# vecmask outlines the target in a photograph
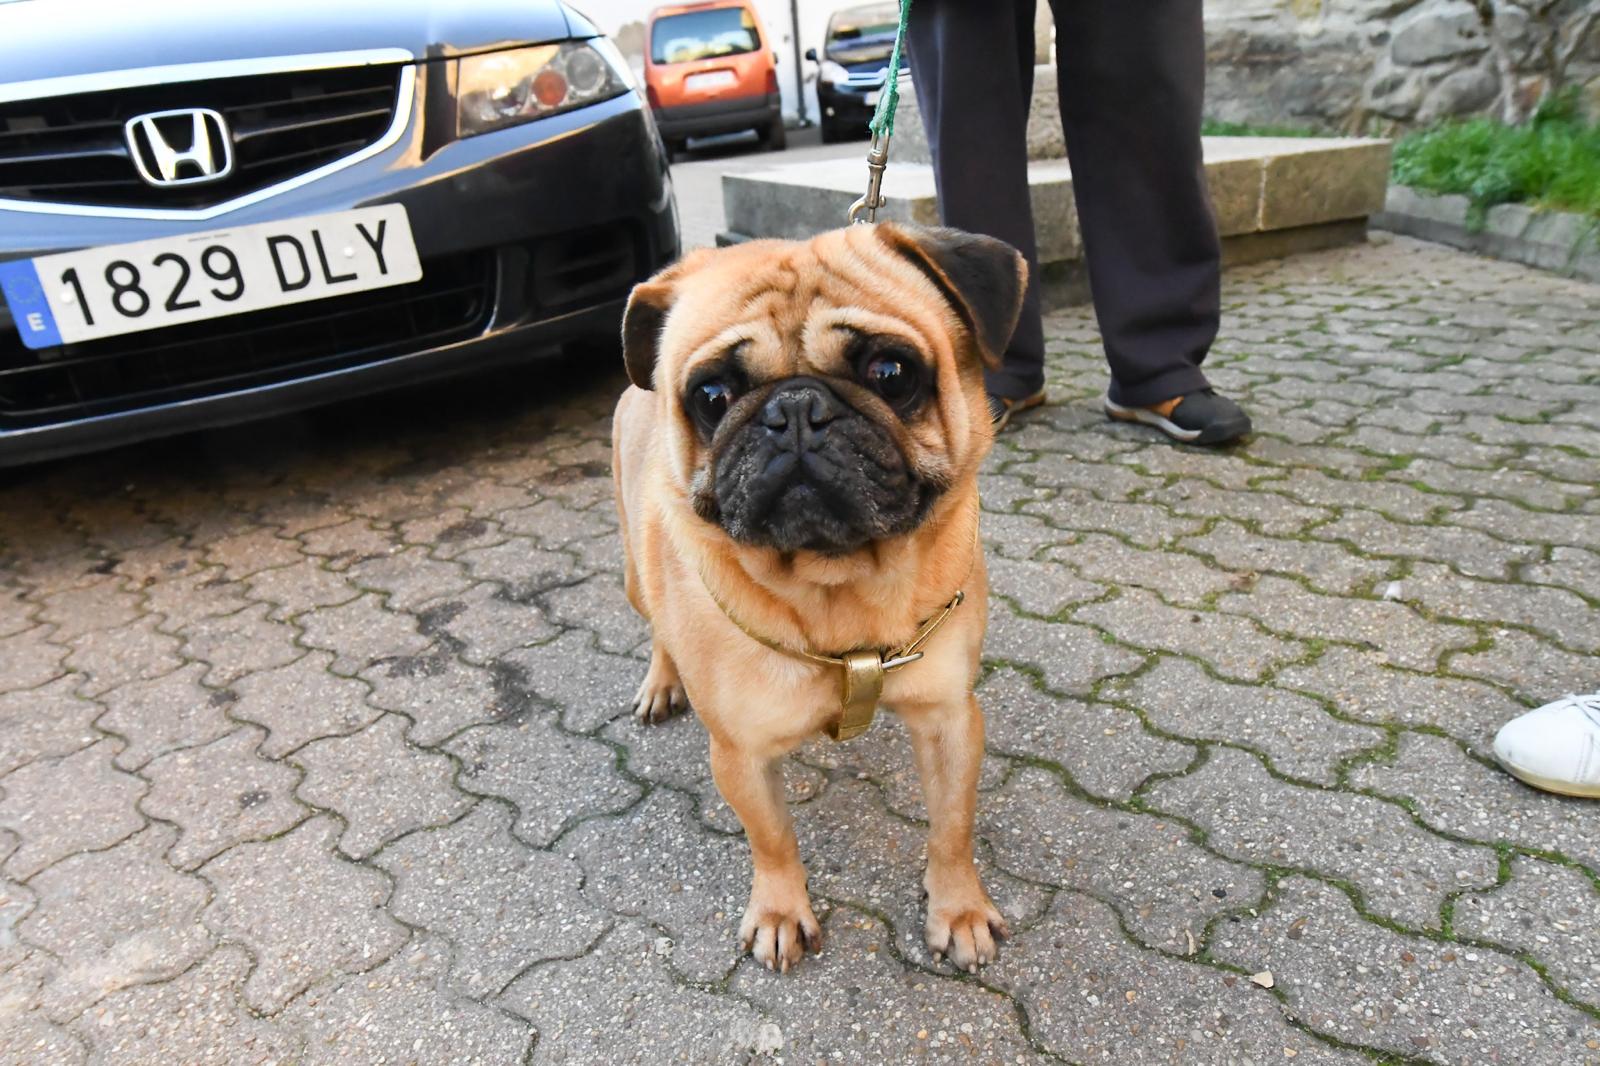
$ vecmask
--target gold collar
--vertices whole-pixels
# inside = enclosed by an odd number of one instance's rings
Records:
[[[772,650],[796,659],[826,666],[843,668],[840,715],[823,728],[834,741],[850,740],[870,728],[882,693],[886,673],[921,659],[925,653],[919,649],[940,627],[964,600],[964,591],[958,590],[941,611],[923,623],[914,637],[907,643],[895,649],[863,649],[848,651],[839,656],[824,655],[804,649],[791,648],[752,630],[733,614],[713,591],[702,572],[702,581],[712,600],[730,621],[747,636]]]

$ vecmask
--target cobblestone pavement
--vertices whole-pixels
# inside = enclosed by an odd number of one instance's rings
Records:
[[[935,966],[920,942],[922,812],[904,733],[891,721],[847,746],[810,745],[789,764],[788,784],[829,943],[822,956],[781,977],[737,958],[733,937],[748,878],[746,846],[708,779],[704,733],[692,719],[642,728],[624,710],[644,667],[646,632],[622,599],[606,423],[620,380],[522,374],[10,474],[0,484],[0,1053],[4,1063],[180,1063],[845,1062],[1600,1062],[1600,806],[1539,795],[1502,776],[1484,757],[1493,728],[1523,707],[1600,680],[1600,290],[1400,240],[1231,272],[1215,380],[1249,401],[1260,435],[1220,455],[1175,448],[1096,413],[1103,372],[1091,316],[1079,309],[1050,318],[1052,406],[1001,439],[983,484],[995,601],[981,693],[991,724],[981,803],[981,862],[1015,933],[998,963],[976,979]]]

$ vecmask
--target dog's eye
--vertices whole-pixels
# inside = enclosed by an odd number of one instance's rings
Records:
[[[694,417],[708,430],[713,429],[726,414],[734,399],[734,391],[727,383],[719,379],[713,379],[699,383],[691,389],[690,402]]]
[[[910,403],[917,395],[920,384],[920,375],[916,364],[905,358],[891,354],[884,354],[875,357],[868,362],[864,370],[865,383],[892,406],[901,407]]]

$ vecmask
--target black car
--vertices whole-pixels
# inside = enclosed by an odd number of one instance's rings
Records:
[[[867,125],[874,113],[880,94],[884,87],[898,24],[899,8],[896,3],[877,3],[835,12],[829,19],[821,57],[814,48],[806,51],[805,58],[819,64],[817,86],[822,140],[827,143],[868,137]],[[909,73],[902,56],[901,77]]]
[[[628,289],[679,253],[678,223],[663,145],[622,55],[583,17],[555,0],[339,0],[71,4],[61,0],[0,0],[0,414],[0,466],[292,409],[540,354],[598,337],[613,343]]]

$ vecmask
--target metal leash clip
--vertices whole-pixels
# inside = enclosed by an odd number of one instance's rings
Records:
[[[876,210],[886,204],[881,192],[882,181],[888,158],[890,137],[888,133],[874,133],[867,157],[869,175],[866,194],[854,202],[847,211],[847,224],[874,223]]]

